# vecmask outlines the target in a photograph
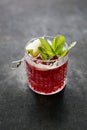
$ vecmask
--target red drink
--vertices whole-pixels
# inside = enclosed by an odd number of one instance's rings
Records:
[[[30,88],[36,92],[41,94],[48,95],[56,93],[60,91],[65,87],[67,80],[67,70],[68,56],[66,55],[67,56],[63,57],[60,59],[46,61],[40,60],[33,58],[32,58],[29,56],[27,57],[25,63],[26,61],[26,66],[27,74],[28,84]]]
[[[64,36],[60,35],[53,37],[49,36],[45,36],[33,39],[28,42],[26,47],[25,48],[25,57],[24,57],[20,60],[19,61],[15,61],[12,63],[13,65],[13,68],[15,68],[14,66],[19,67],[20,64],[25,60],[27,75],[27,79],[29,87],[35,92],[41,94],[45,95],[49,95],[54,94],[61,91],[65,86],[67,82],[67,71],[68,57],[68,53],[72,47],[74,47],[76,43],[76,41],[73,42],[68,46],[66,42],[66,38]]]

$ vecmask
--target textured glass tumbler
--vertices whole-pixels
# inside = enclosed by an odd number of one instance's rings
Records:
[[[34,58],[32,57],[28,54],[26,54],[25,59],[26,68],[27,74],[27,79],[28,85],[34,92],[45,95],[50,95],[60,92],[65,86],[67,82],[67,72],[68,58],[68,54],[63,57],[57,59],[51,60],[42,60],[38,58]],[[51,40],[51,37],[45,37],[49,40]],[[30,43],[34,41],[36,39],[34,39],[30,41]],[[67,44],[65,44],[65,47],[67,47]],[[29,45],[29,42],[28,43]]]

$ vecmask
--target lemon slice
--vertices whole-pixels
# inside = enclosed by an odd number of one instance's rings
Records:
[[[37,40],[34,40],[34,42],[28,44],[25,49],[26,49],[26,51],[34,57],[38,56],[40,53],[39,49],[37,48],[40,47],[41,43],[39,39],[35,39]]]

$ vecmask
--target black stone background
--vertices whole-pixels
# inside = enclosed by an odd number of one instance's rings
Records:
[[[0,130],[87,130],[87,1],[85,0],[26,0],[0,0]],[[42,96],[34,93],[27,87],[26,80],[26,73],[24,67],[24,62],[17,70],[12,70],[9,66],[11,61],[20,59],[24,54],[24,48],[27,41],[34,37],[45,35],[51,35],[64,34],[67,38],[67,42],[69,43],[72,41],[77,40],[78,42],[75,48],[73,48],[69,54],[68,77],[68,82],[64,92],[51,96]]]

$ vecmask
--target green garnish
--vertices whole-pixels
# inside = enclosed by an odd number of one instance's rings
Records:
[[[51,58],[55,56],[62,57],[66,55],[70,50],[71,48],[75,46],[77,42],[76,41],[71,43],[67,48],[64,47],[66,42],[66,38],[64,36],[60,35],[56,36],[55,36],[50,44],[49,41],[44,38],[40,37],[42,38],[39,38],[39,39],[41,43],[41,44],[38,48],[41,54],[43,59],[46,60]]]
[[[57,36],[56,35],[53,39],[52,44],[52,46],[56,54],[56,55],[61,56],[63,51],[64,46],[66,41],[65,37],[61,35]]]
[[[39,38],[39,39],[41,43],[41,48],[43,48],[45,53],[49,55],[50,56],[54,56],[55,53],[52,47],[49,42],[45,39],[43,38]]]

